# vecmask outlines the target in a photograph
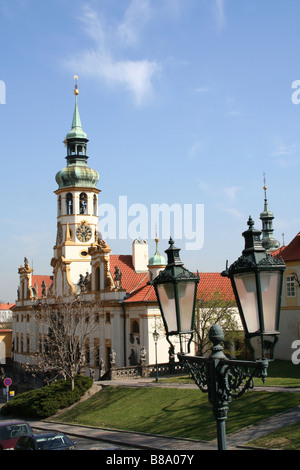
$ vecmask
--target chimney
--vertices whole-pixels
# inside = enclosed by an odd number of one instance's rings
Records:
[[[135,270],[135,272],[139,273],[144,272],[148,272],[148,243],[144,240],[137,240],[137,239],[133,241],[132,248],[132,258],[133,266]]]

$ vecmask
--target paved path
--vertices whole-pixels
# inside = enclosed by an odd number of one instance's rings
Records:
[[[48,420],[46,421],[31,421],[32,426],[42,429],[55,429],[78,437],[82,436],[106,441],[115,444],[132,446],[136,448],[156,450],[174,450],[178,451],[183,450],[189,451],[200,450],[217,450],[217,442],[213,441],[207,442],[188,439],[182,439],[163,437],[155,435],[146,434],[107,429],[102,429],[85,426],[68,425],[60,423],[55,423]],[[300,422],[300,405],[294,409],[274,416],[248,428],[240,430],[236,433],[227,436],[227,446],[228,450],[240,450],[244,448],[245,444],[275,430],[295,422]],[[129,379],[127,380],[104,381],[95,383],[95,387],[107,386],[148,387],[198,388],[193,384],[173,384],[169,383],[153,382],[153,379]],[[300,393],[300,388],[268,387],[258,387],[254,390],[275,392],[279,391],[289,393]]]
[[[183,450],[187,451],[200,450],[217,450],[217,444],[203,441],[171,438],[147,434],[97,428],[85,426],[68,425],[60,423],[56,423],[47,421],[28,421],[32,427],[42,430],[53,430],[60,431],[72,436],[83,437],[109,442],[118,445],[126,445],[145,450],[173,450],[178,451]]]

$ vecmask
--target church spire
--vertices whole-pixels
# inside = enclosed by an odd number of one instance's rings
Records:
[[[87,134],[83,131],[79,111],[77,99],[79,93],[77,84],[78,76],[74,75],[75,83],[74,93],[75,97],[75,107],[73,115],[72,127],[69,133],[67,134],[64,142],[67,148],[67,167],[61,170],[56,176],[56,181],[58,184],[60,189],[68,187],[75,187],[96,188],[96,185],[99,179],[99,175],[97,171],[88,167],[87,162],[88,158],[87,153]]]
[[[71,131],[67,134],[66,139],[72,139],[76,138],[83,139],[87,139],[87,134],[83,131],[80,117],[77,98],[79,93],[77,81],[79,76],[75,75],[74,74],[75,86],[74,90],[75,100],[75,107],[73,116],[72,125]]]
[[[262,222],[262,245],[266,250],[267,252],[271,252],[276,251],[280,247],[280,243],[274,239],[273,234],[273,222],[274,217],[273,213],[269,210],[268,206],[267,195],[267,189],[266,182],[265,173],[263,173],[264,179],[264,184],[263,188],[264,192],[264,211],[260,214],[260,218]]]

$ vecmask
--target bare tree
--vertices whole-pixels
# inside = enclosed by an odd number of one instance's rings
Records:
[[[212,295],[207,296],[205,292],[202,293],[202,297],[197,300],[195,320],[195,340],[197,344],[197,352],[199,356],[203,356],[210,347],[209,330],[212,325],[218,323],[223,329],[225,337],[225,341],[229,343],[240,339],[238,316],[235,302],[227,298],[223,294],[216,290]],[[241,352],[237,348],[235,351],[235,355],[237,355]]]
[[[50,376],[60,376],[71,381],[71,388],[74,389],[74,381],[75,377],[90,360],[89,355],[89,346],[88,339],[92,332],[98,325],[94,318],[93,312],[93,308],[96,304],[89,301],[83,301],[79,297],[67,301],[56,303],[52,305],[47,303],[47,301],[41,302],[37,310],[35,319],[38,339],[37,349],[31,362],[27,364],[27,370],[33,373],[41,372]]]

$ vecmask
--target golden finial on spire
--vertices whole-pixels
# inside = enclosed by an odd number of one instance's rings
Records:
[[[263,172],[264,182],[264,187],[263,188],[265,192],[267,190],[266,183],[265,172]]]
[[[77,75],[73,75],[75,76],[73,77],[75,81],[75,85],[74,94],[77,95],[79,94],[79,92],[77,84],[78,77]]]

